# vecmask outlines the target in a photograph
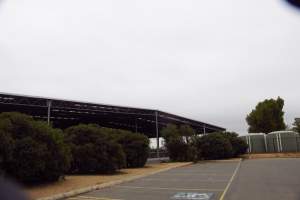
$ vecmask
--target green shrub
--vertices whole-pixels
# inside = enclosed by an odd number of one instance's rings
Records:
[[[194,130],[189,126],[187,125],[183,125],[179,127],[176,125],[172,124],[168,124],[167,126],[162,129],[162,135],[165,140],[165,144],[171,161],[196,161],[197,156],[196,155],[196,150],[197,150],[194,145],[195,136],[196,134]]]
[[[66,140],[70,146],[73,158],[71,165],[70,173],[85,173],[89,174],[94,173],[111,173],[121,168],[125,165],[125,156],[121,146],[117,143],[109,138],[108,136],[99,126],[90,124],[91,125],[79,125],[71,127],[65,130],[65,134]]]
[[[195,159],[195,152],[193,146],[190,145],[185,142],[180,138],[175,138],[177,139],[172,139],[167,142],[169,143],[166,143],[166,148],[167,148],[170,160],[179,162],[190,161],[194,161]]]
[[[238,156],[246,153],[248,148],[248,146],[246,142],[243,139],[239,138],[237,133],[231,132],[226,132],[222,133],[230,142],[232,146],[233,150],[232,155],[233,153],[233,157],[238,157]]]
[[[129,131],[118,130],[114,129],[114,137],[115,141],[119,143],[122,147],[125,153],[126,159],[126,167],[130,168],[139,167],[143,167],[145,164],[148,158],[150,149],[149,144],[149,138],[144,135],[138,133],[134,133]]]
[[[242,139],[238,137],[237,138],[233,138],[231,141],[231,143],[233,147],[233,156],[236,157],[237,157],[243,154],[246,154],[248,149],[248,144]]]
[[[64,174],[64,173],[69,167],[71,156],[68,147],[65,145],[62,132],[49,126],[44,122],[36,121],[31,117],[23,114],[11,112],[13,113],[4,113],[0,114],[0,166],[4,174],[24,183],[32,183],[54,181]]]
[[[233,153],[233,149],[231,144],[229,140],[221,133],[210,133],[212,134],[205,135],[197,139],[196,145],[198,154],[198,159],[204,159],[208,160],[213,159],[223,159],[232,157]]]

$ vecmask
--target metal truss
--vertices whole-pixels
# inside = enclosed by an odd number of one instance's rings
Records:
[[[151,137],[157,137],[160,129],[170,123],[173,123],[178,125],[185,124],[192,126],[199,134],[225,130],[224,128],[198,121],[161,111],[148,109],[100,104],[85,102],[73,101],[31,96],[18,95],[14,94],[0,93],[0,112],[11,111],[16,111],[28,114],[35,118],[48,121],[48,123],[53,123],[56,127],[65,128],[70,125],[81,123],[96,123],[105,126],[124,129],[141,132]]]

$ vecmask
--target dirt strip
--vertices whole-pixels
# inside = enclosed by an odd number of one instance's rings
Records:
[[[243,158],[248,159],[256,159],[273,158],[300,158],[300,152],[293,153],[293,152],[291,153],[266,153],[250,154],[246,154],[242,156]]]

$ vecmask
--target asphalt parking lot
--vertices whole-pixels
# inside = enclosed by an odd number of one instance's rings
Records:
[[[207,162],[174,169],[129,182],[115,186],[91,192],[77,197],[69,198],[69,200],[85,200],[89,199],[108,200],[156,200],[179,199],[187,199],[216,200],[220,198],[222,194],[233,174],[238,164],[238,161],[226,161],[224,162]]]
[[[225,197],[225,200],[300,200],[300,159],[294,158],[278,158],[276,159],[265,159],[247,160],[243,161]]]
[[[259,159],[255,160],[246,160],[241,162],[237,161],[209,162],[200,163],[163,172],[111,187],[91,192],[75,197],[69,198],[69,200],[167,200],[171,199],[215,200],[295,200],[300,200],[300,159]]]

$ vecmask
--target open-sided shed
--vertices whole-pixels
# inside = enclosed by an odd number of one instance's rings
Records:
[[[128,130],[145,134],[150,138],[159,138],[159,130],[169,123],[180,125],[185,124],[189,125],[196,130],[198,134],[208,133],[225,130],[224,128],[199,121],[157,110],[129,107],[83,102],[58,99],[32,96],[18,95],[14,94],[0,93],[0,112],[9,112],[14,111],[24,113],[32,116],[36,119],[46,120],[50,123],[52,123],[54,127],[64,128],[81,123],[95,123],[105,127],[115,128]]]

